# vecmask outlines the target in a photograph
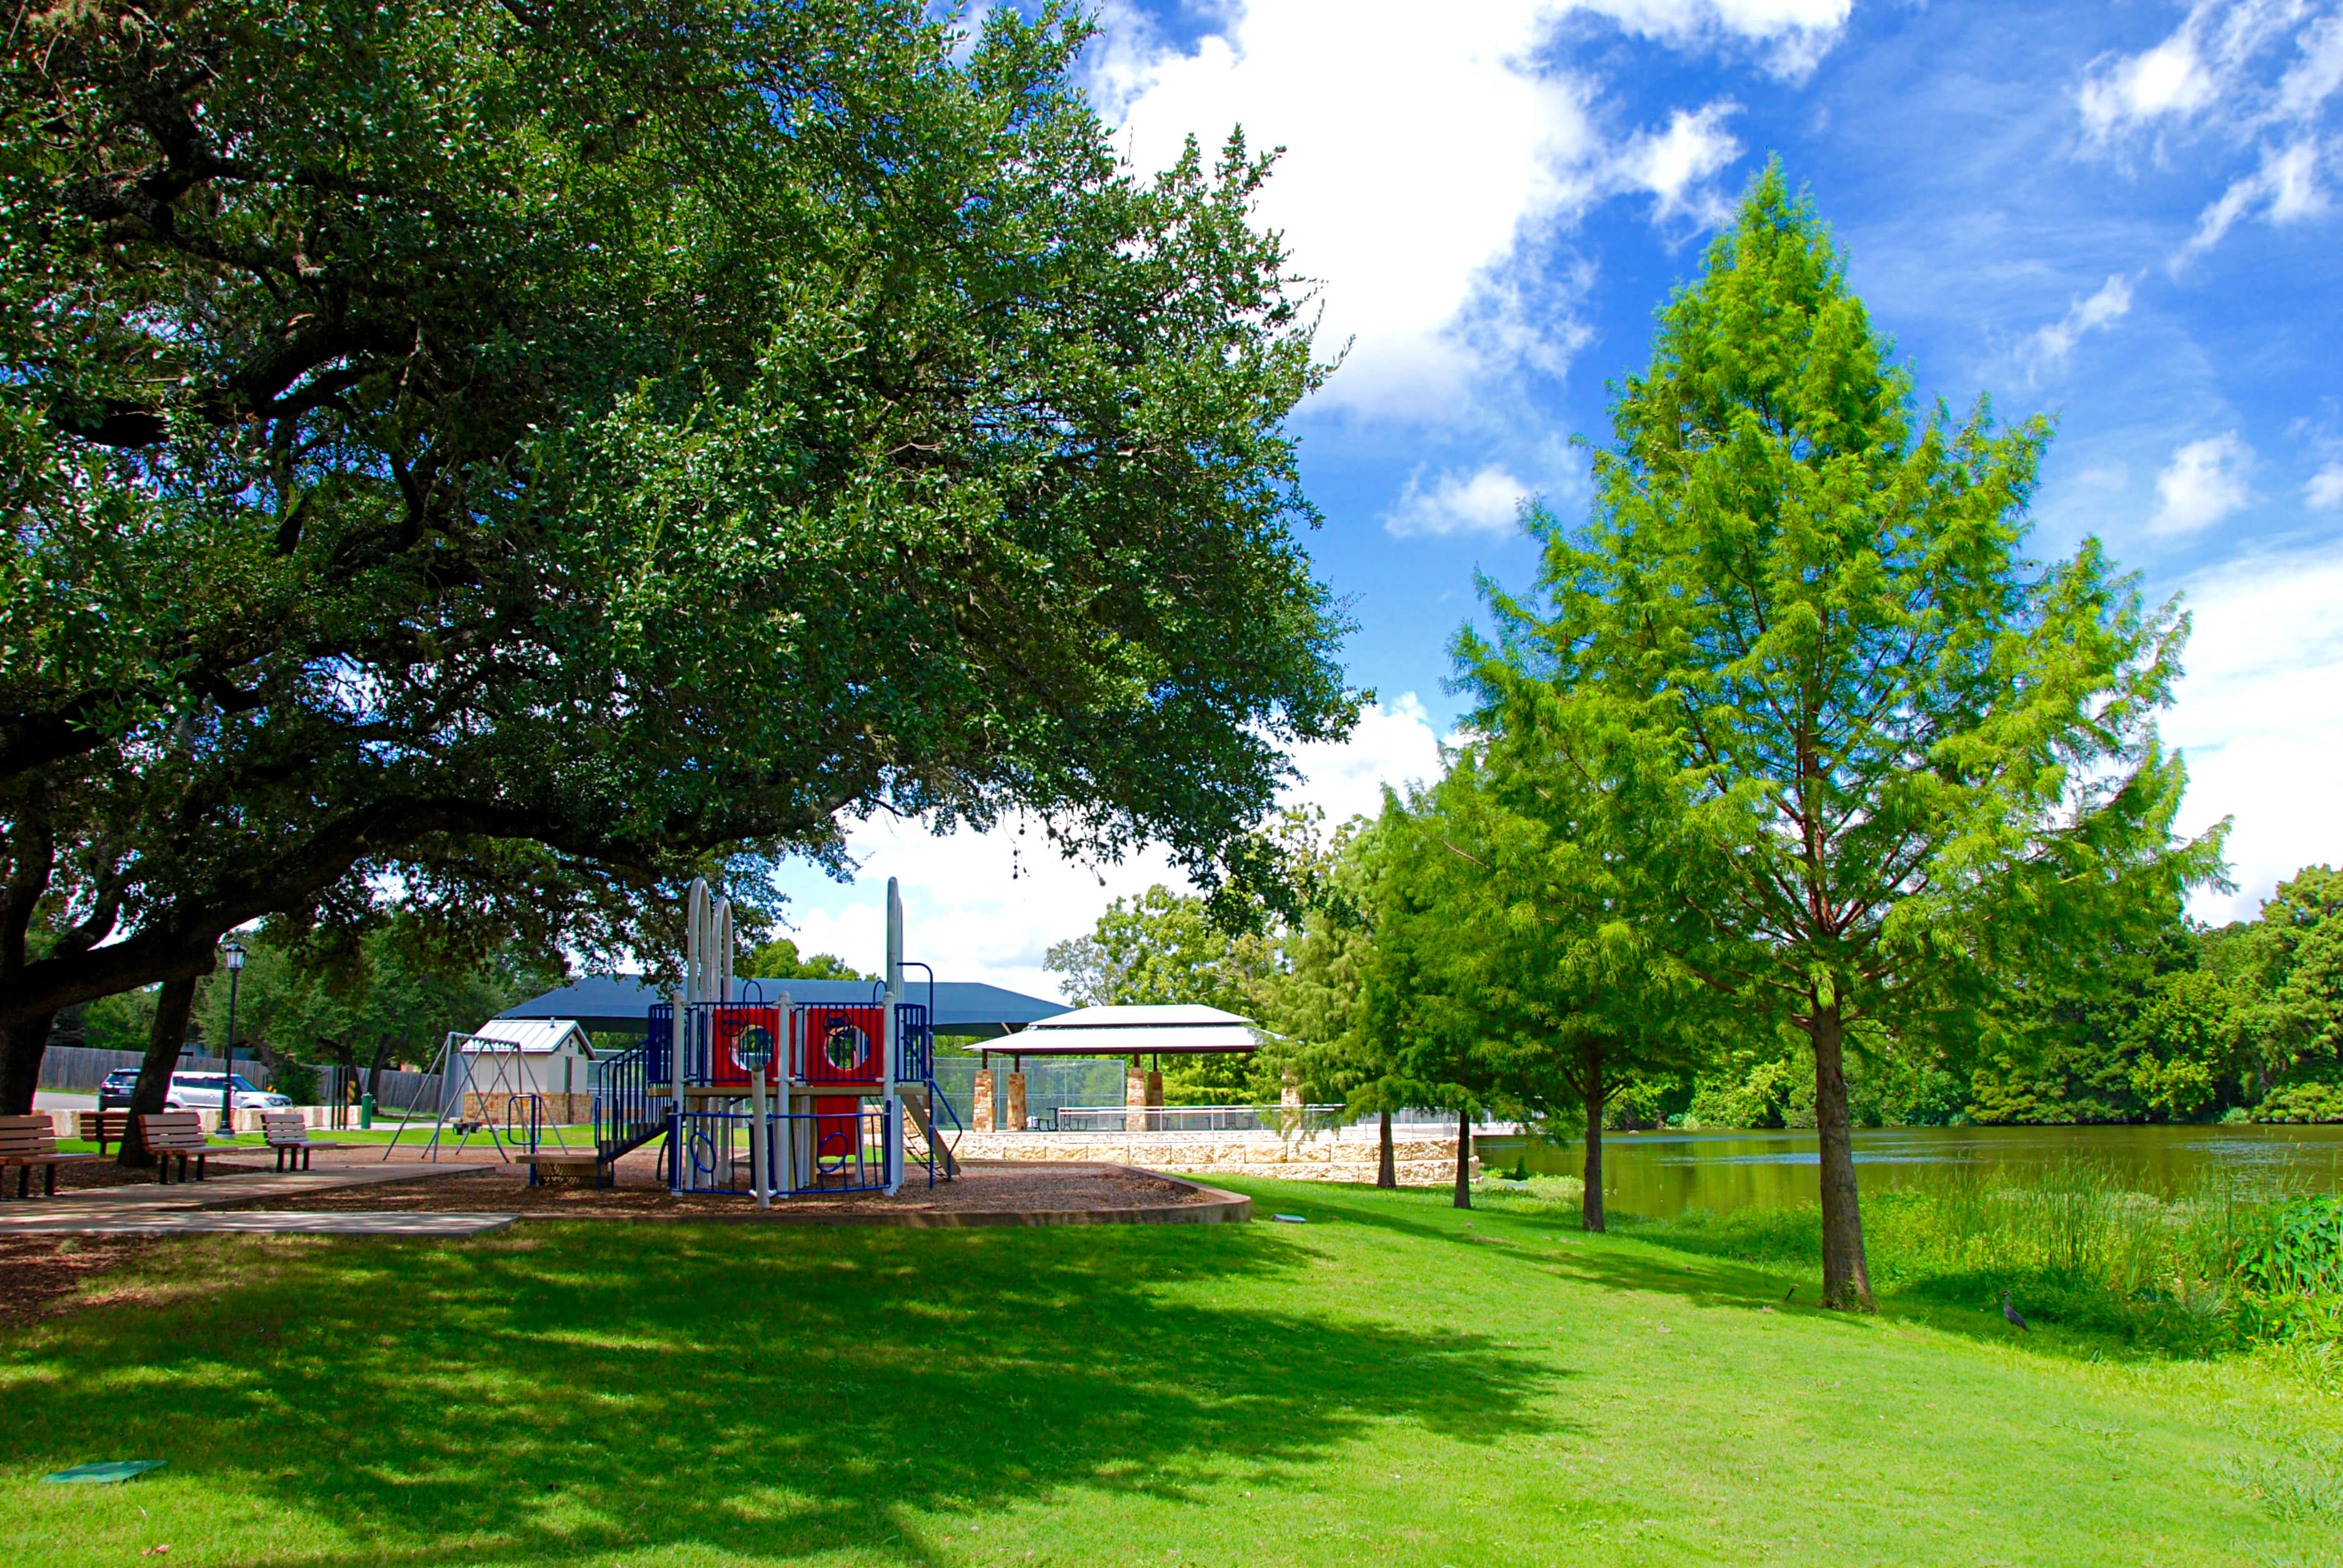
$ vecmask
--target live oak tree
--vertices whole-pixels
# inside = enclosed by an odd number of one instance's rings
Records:
[[[1521,678],[1491,696],[1493,722],[1540,729],[1598,779],[1629,780],[1604,839],[1632,853],[1707,930],[1684,958],[1709,987],[1803,1030],[1814,1047],[1825,1300],[1832,1308],[1869,1308],[1844,1063],[1850,1027],[1866,1020],[1892,1033],[1973,1031],[1996,1006],[1998,975],[2056,964],[2168,907],[2181,886],[2218,874],[2218,831],[2186,844],[2170,832],[2185,775],[2158,742],[2154,716],[2169,699],[2186,623],[2172,607],[2151,612],[2096,543],[2046,568],[2023,558],[2026,511],[2050,429],[2040,418],[2001,428],[1982,401],[1964,417],[1916,405],[1912,381],[1847,287],[1844,262],[1815,214],[1770,166],[1707,255],[1703,274],[1661,309],[1650,367],[1615,390],[1612,442],[1593,451],[1595,500],[1583,528],[1533,518],[1545,549],[1539,596],[1489,595],[1499,639],[1489,654]]]
[[[100,1],[26,9],[0,55],[0,1111],[26,1100],[52,1016],[94,996],[204,973],[221,933],[260,916],[357,921],[386,886],[449,927],[517,921],[598,956],[660,946],[660,895],[705,871],[747,891],[781,855],[838,859],[845,819],[875,809],[981,824],[1028,809],[1059,842],[1107,857],[1151,838],[1202,874],[1274,797],[1292,740],[1340,734],[1354,708],[1332,657],[1341,624],[1292,536],[1312,521],[1282,420],[1322,374],[1279,246],[1249,216],[1268,165],[1242,147],[1136,178],[1066,75],[1087,30],[1053,10],[1027,24],[996,8],[967,45],[907,0],[676,0],[639,7]]]

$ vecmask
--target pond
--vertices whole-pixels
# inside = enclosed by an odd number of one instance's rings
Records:
[[[2333,1191],[2343,1190],[2343,1126],[2154,1126],[1900,1128],[1859,1131],[1854,1135],[1858,1182],[1863,1191],[1916,1185],[1954,1171],[2038,1168],[2077,1158],[2107,1161],[2143,1191],[2172,1193],[2213,1171]],[[1611,1209],[1664,1219],[1694,1207],[1720,1211],[1750,1206],[1788,1206],[1816,1201],[1819,1161],[1813,1130],[1616,1132],[1604,1135],[1605,1203]],[[1492,1136],[1478,1143],[1484,1169],[1493,1173],[1511,1169],[1522,1157],[1537,1174],[1578,1174],[1584,1162],[1582,1145]]]

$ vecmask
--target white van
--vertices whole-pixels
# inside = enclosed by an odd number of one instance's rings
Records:
[[[240,1074],[176,1072],[171,1075],[166,1104],[166,1110],[220,1110],[225,1087],[232,1083],[235,1110],[277,1110],[291,1105],[289,1098],[282,1094],[261,1091]]]

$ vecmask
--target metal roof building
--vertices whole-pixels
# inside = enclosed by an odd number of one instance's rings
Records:
[[[926,981],[909,977],[902,1000],[932,1006],[931,1026],[937,1033],[991,1039],[1063,1011],[1064,1003],[1022,994],[983,982],[936,981],[931,991]],[[590,1032],[642,1033],[649,1007],[666,998],[635,976],[586,978],[513,1007],[499,1016],[510,1020],[572,1020]],[[798,1004],[844,1005],[873,1003],[884,993],[879,981],[795,980],[738,980],[734,1000],[775,1000],[785,990]]]

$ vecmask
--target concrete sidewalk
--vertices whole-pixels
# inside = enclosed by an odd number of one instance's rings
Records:
[[[15,1217],[0,1230],[8,1234],[71,1235],[151,1235],[222,1232],[422,1238],[463,1238],[502,1231],[513,1224],[518,1216],[509,1213],[447,1212],[320,1212],[292,1211],[253,1211],[222,1213],[184,1210],[161,1210],[153,1211],[81,1215],[48,1213],[32,1217]]]
[[[262,1200],[297,1201],[306,1195],[396,1181],[407,1181],[490,1169],[486,1164],[397,1164],[322,1169],[303,1172],[255,1171],[215,1176],[200,1182],[156,1183],[66,1191],[54,1198],[11,1199],[0,1205],[0,1234],[55,1232],[60,1222],[120,1221],[154,1213],[199,1211]]]

